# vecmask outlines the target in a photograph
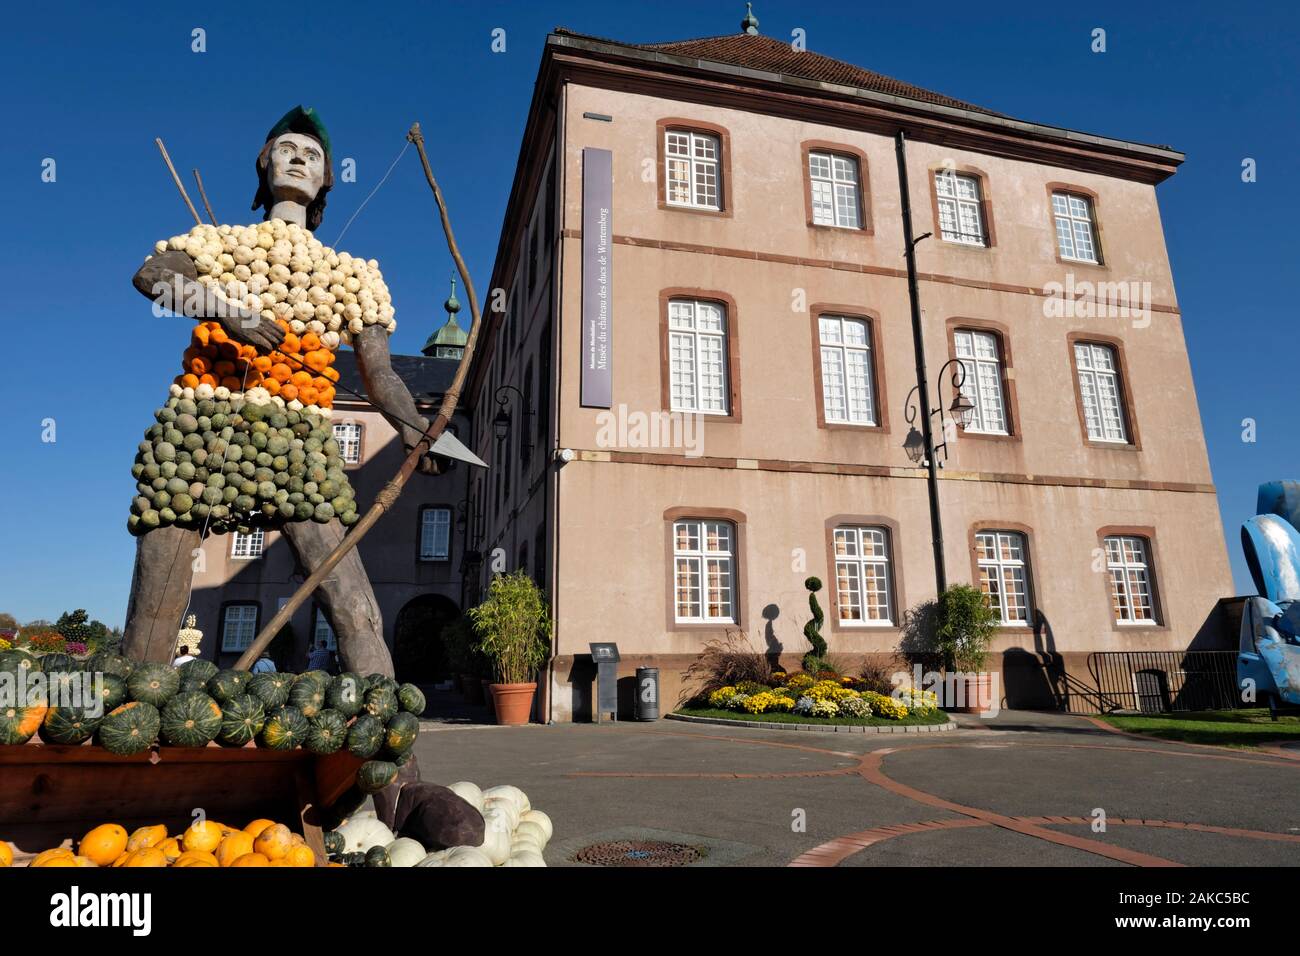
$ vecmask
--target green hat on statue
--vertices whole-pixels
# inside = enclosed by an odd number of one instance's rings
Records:
[[[286,113],[268,132],[266,138],[268,142],[287,132],[296,132],[314,137],[321,143],[325,151],[327,164],[331,162],[332,150],[328,133],[317,112],[312,108],[298,105]]]

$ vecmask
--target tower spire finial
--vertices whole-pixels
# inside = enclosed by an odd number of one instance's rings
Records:
[[[741,22],[742,32],[749,35],[758,35],[759,31],[759,19],[753,14],[752,7],[752,2],[746,2],[747,11],[746,15]]]
[[[455,294],[456,280],[454,273],[451,277],[450,286],[451,290],[448,299],[444,302],[444,307],[453,321],[456,313],[460,312],[461,306]]]

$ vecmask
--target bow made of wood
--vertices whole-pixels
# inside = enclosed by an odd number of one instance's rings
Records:
[[[432,191],[449,249],[469,299],[472,320],[463,354],[452,382],[445,391],[437,414],[419,440],[410,451],[396,474],[385,486],[372,505],[322,563],[310,575],[263,628],[235,664],[235,669],[248,671],[292,616],[342,559],[371,529],[396,500],[402,488],[454,415],[472,361],[481,324],[479,303],[472,280],[455,238],[444,198],[428,160],[418,121],[411,126],[406,137],[417,149],[426,179]]]

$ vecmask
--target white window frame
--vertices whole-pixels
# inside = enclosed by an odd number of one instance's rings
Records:
[[[664,154],[665,200],[668,205],[680,207],[719,211],[723,209],[722,154],[722,142],[719,135],[680,128],[669,128],[664,130]]]
[[[256,603],[236,603],[226,605],[222,611],[222,652],[239,652],[247,649],[256,637],[259,608]]]
[[[420,509],[420,538],[419,557],[422,562],[443,562],[449,560],[451,547],[451,509],[440,506],[431,506]],[[440,554],[437,546],[438,542],[436,536],[430,541],[430,535],[437,535],[440,529],[444,534],[443,548]]]
[[[988,238],[983,206],[982,184],[979,176],[948,169],[941,169],[934,172],[934,182],[941,238],[945,241],[987,248]],[[945,212],[950,225],[945,227]]]
[[[1023,532],[990,529],[977,532],[975,538],[977,564],[980,574],[979,586],[989,604],[998,615],[1001,627],[1029,627],[1032,610],[1032,600],[1029,567],[1029,539]],[[1008,592],[1017,599],[1014,609],[1007,600]],[[997,582],[996,590],[991,586],[993,581]],[[1014,616],[1017,610],[1023,617]],[[991,556],[986,556],[986,551],[991,551]],[[1019,557],[1013,556],[1018,549]]]
[[[264,552],[265,542],[265,531],[261,528],[255,528],[246,534],[236,531],[232,534],[231,549],[230,557],[234,560],[255,560],[261,557]]]
[[[333,423],[332,434],[340,449],[340,455],[344,463],[349,465],[361,463],[361,447],[363,430],[361,424],[353,421]]]
[[[733,523],[725,520],[683,518],[673,522],[673,557],[672,576],[675,622],[681,624],[735,624],[737,593],[736,552],[737,530]],[[689,613],[692,608],[699,613]]]
[[[1094,206],[1091,198],[1082,194],[1066,191],[1058,191],[1051,194],[1052,207],[1059,256],[1064,260],[1090,264],[1100,264],[1098,235],[1095,226]]]
[[[670,410],[675,411],[726,416],[731,413],[728,325],[729,319],[727,305],[718,301],[674,298],[668,301],[668,328],[669,394]],[[701,356],[706,352],[717,357],[719,370],[709,372],[709,379],[716,377],[719,381],[707,381],[701,365]],[[717,310],[719,320],[717,328],[703,327],[701,320],[701,308]],[[714,391],[715,395],[706,395],[706,391]]]
[[[840,153],[819,150],[808,153],[811,205],[814,225],[851,229],[862,228],[863,209],[861,191],[860,163],[857,157]]]
[[[337,652],[337,637],[324,611],[320,606],[316,606],[313,621],[313,633],[309,651],[314,650],[318,647],[320,640],[324,639],[328,650]]]
[[[1009,435],[1009,429],[1006,391],[1003,384],[1004,374],[1002,344],[998,335],[981,329],[961,328],[954,330],[954,352],[966,370],[961,391],[975,405],[970,423],[965,428],[967,432],[986,434]]]
[[[834,529],[832,535],[835,568],[838,624],[843,627],[892,627],[894,623],[891,536],[888,528],[876,526],[841,526]]]
[[[821,370],[823,418],[827,423],[875,427],[879,424],[876,403],[876,384],[874,378],[872,322],[860,317],[826,314],[818,316],[818,328]],[[861,337],[854,334],[852,342],[847,332],[862,329]],[[861,377],[862,385],[856,382],[855,375]],[[855,402],[855,390],[859,395]]]
[[[1143,627],[1159,625],[1155,596],[1154,577],[1151,567],[1149,539],[1138,535],[1109,535],[1104,538],[1113,612],[1116,623],[1122,626]],[[1139,616],[1139,611],[1145,611],[1146,617]]]
[[[1086,341],[1074,342],[1074,357],[1086,430],[1089,440],[1123,445],[1129,443],[1119,365],[1118,349],[1109,344]]]

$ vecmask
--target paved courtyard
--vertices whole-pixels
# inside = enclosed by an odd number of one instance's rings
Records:
[[[1295,865],[1300,862],[1300,759],[1139,739],[1107,731],[1081,717],[1006,711],[993,721],[961,716],[958,731],[913,735],[794,733],[689,724],[670,720],[509,728],[427,722],[416,746],[424,779],[447,783],[466,778],[482,785],[517,784],[553,819],[556,834],[545,855],[550,866],[570,865],[577,850],[602,841],[644,839],[702,847],[701,865],[787,866],[1041,865],[1108,866]],[[1092,825],[1104,816],[1104,832]]]

